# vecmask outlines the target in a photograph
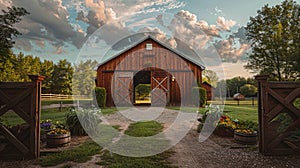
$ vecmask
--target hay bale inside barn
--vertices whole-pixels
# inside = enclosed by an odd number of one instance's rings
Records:
[[[147,35],[139,40],[116,52],[109,52],[112,53],[117,53],[107,56],[100,64],[97,70],[97,76],[96,83],[97,87],[104,87],[107,91],[107,107],[134,104],[138,104],[137,101],[136,87],[140,84],[144,84],[150,87],[151,92],[150,92],[149,96],[144,96],[149,100],[149,104],[158,106],[163,105],[192,105],[192,88],[197,86],[197,82],[202,84],[202,72],[204,68],[201,63],[200,59],[195,52],[185,45],[177,41],[177,46],[175,50],[168,45],[158,40],[152,36]]]

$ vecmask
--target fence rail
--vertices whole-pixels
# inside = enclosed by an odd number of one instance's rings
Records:
[[[56,100],[71,99],[90,99],[91,97],[87,95],[71,95],[57,94],[53,94],[49,93],[51,94],[41,94],[41,99],[44,100]]]

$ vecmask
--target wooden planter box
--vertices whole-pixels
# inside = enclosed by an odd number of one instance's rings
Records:
[[[252,134],[248,134],[242,133],[234,132],[234,140],[238,143],[248,145],[253,145],[257,143],[257,133]]]
[[[230,129],[226,128],[219,128],[217,127],[214,131],[213,133],[216,135],[223,137],[233,137],[234,135],[234,131]]]
[[[47,134],[47,140],[46,140],[48,148],[49,147],[59,147],[64,146],[70,143],[71,139],[70,133],[66,133],[68,134]]]

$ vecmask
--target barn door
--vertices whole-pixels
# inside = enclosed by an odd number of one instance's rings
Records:
[[[133,97],[133,72],[115,72],[114,77],[113,97],[114,104],[117,106],[127,106],[132,105]]]
[[[170,99],[170,95],[169,92],[170,88],[169,77],[168,73],[164,71],[154,71],[152,72],[151,73],[151,104],[155,106],[159,106],[168,104]]]

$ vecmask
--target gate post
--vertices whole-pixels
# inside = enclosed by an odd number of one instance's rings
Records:
[[[31,118],[35,119],[34,120],[35,127],[30,127],[30,150],[33,151],[34,151],[34,153],[32,157],[37,158],[40,156],[40,126],[41,106],[41,94],[42,82],[44,79],[44,77],[43,76],[33,75],[28,75],[35,87],[33,88],[35,88],[32,93],[31,102],[31,109],[35,111],[33,112],[35,113],[31,112]]]
[[[259,128],[258,132],[259,146],[259,152],[264,153],[265,153],[264,132],[264,127],[265,123],[263,123],[263,119],[262,119],[265,107],[266,107],[264,103],[265,96],[261,96],[265,94],[265,89],[267,82],[268,77],[269,79],[269,75],[257,75],[256,77],[255,75],[255,80],[257,80],[258,84],[258,112]]]

